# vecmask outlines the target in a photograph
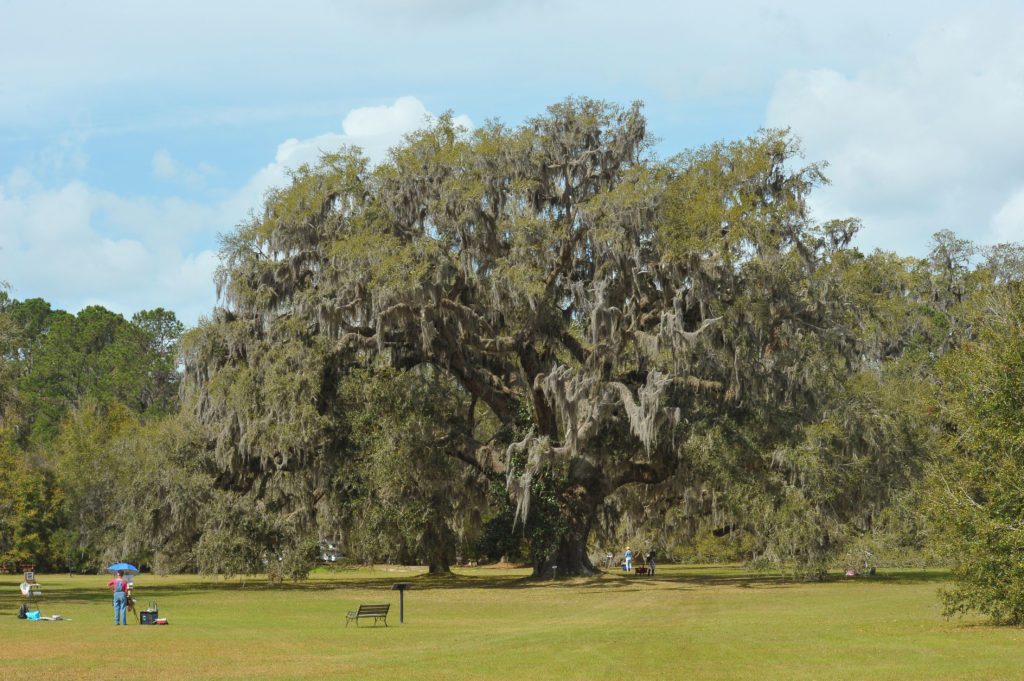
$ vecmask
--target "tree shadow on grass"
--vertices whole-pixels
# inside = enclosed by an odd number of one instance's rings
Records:
[[[264,582],[229,583],[223,582],[189,585],[199,589],[277,590],[306,591],[360,590],[379,591],[391,591],[396,582],[407,582],[412,590],[455,590],[490,589],[515,590],[556,588],[561,589],[581,589],[614,591],[650,588],[690,588],[731,586],[736,588],[775,587],[787,587],[798,583],[785,577],[748,572],[738,569],[729,572],[720,570],[710,571],[693,570],[642,576],[619,574],[615,571],[600,571],[592,577],[575,577],[551,579],[536,579],[527,575],[502,573],[487,574],[485,568],[441,576],[424,574],[396,575],[369,574],[361,577],[354,570],[340,575],[336,578],[325,577],[299,582],[287,582],[275,584]]]
[[[441,577],[423,575],[399,581],[410,581],[413,589],[508,589],[557,588],[617,591],[650,588],[673,589],[718,588],[727,587],[743,589],[791,588],[802,586],[824,585],[847,582],[863,584],[891,585],[904,584],[940,584],[948,579],[948,572],[940,569],[901,569],[877,571],[875,575],[865,575],[849,578],[841,571],[832,571],[819,580],[804,580],[783,574],[759,572],[732,566],[690,566],[680,569],[674,566],[668,570],[661,570],[652,575],[628,575],[615,570],[602,570],[592,577],[577,577],[540,580],[525,576],[463,574]],[[386,578],[371,578],[364,580],[344,580],[337,584],[338,589],[357,582],[362,589],[391,588],[391,581]]]
[[[872,576],[844,577],[841,572],[831,572],[822,582],[804,582],[785,575],[759,573],[732,566],[671,566],[652,575],[628,575],[615,570],[600,571],[596,576],[539,580],[523,574],[480,568],[444,576],[429,575],[422,572],[396,572],[392,574],[353,568],[339,570],[333,574],[296,582],[272,582],[262,578],[177,578],[163,583],[163,578],[143,574],[137,581],[136,594],[139,609],[145,608],[147,602],[192,595],[199,597],[210,592],[285,592],[300,593],[360,591],[391,592],[396,582],[408,582],[415,591],[452,590],[498,590],[565,589],[591,593],[651,590],[690,590],[706,588],[771,589],[844,583],[888,585],[939,584],[950,579],[947,571],[936,569],[913,569],[881,570]],[[44,590],[43,597],[35,602],[42,610],[57,612],[78,604],[108,603],[111,599],[104,576],[83,576],[51,585],[41,580]],[[16,582],[0,581],[0,613],[15,613],[25,601]]]
[[[602,573],[588,578],[565,578],[541,580],[520,574],[478,572],[447,575],[367,573],[364,577],[355,570],[339,572],[338,576],[324,577],[300,581],[273,582],[260,578],[217,579],[200,577],[186,578],[179,576],[161,584],[162,578],[143,575],[136,580],[135,596],[141,609],[148,601],[191,596],[201,597],[212,592],[262,593],[271,592],[291,593],[342,592],[350,591],[391,592],[397,582],[407,582],[414,591],[457,590],[499,590],[564,589],[612,591],[658,587],[693,588],[700,585],[717,585],[728,584],[747,586],[766,581],[756,577],[739,579],[676,575],[669,577],[631,577]],[[111,595],[102,576],[93,582],[63,582],[44,589],[44,597],[38,601],[47,610],[77,604],[110,603]],[[24,600],[16,584],[8,586],[0,584],[0,612],[16,612]]]
[[[906,569],[879,570],[872,576],[860,575],[852,579],[857,581],[878,582],[889,584],[940,584],[950,580],[949,570],[940,568],[914,568]],[[843,581],[848,578],[840,576],[831,581]]]
[[[797,583],[786,577],[748,571],[738,568],[727,570],[716,568],[703,569],[696,567],[682,571],[661,569],[652,575],[626,575],[610,570],[584,586],[612,590],[637,590],[650,588],[687,590],[703,588],[719,588],[726,587],[746,589],[755,588],[784,588],[793,586]]]

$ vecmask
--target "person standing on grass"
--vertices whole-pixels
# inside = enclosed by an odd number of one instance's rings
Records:
[[[624,570],[629,573],[632,569],[632,553],[631,549],[627,545],[624,558]]]
[[[649,574],[654,575],[656,566],[655,559],[656,552],[654,548],[651,548],[648,553],[647,558],[647,563]]]
[[[127,611],[126,613],[129,585],[128,581],[124,579],[124,574],[122,570],[118,570],[114,579],[107,583],[107,587],[113,589],[113,603],[115,615],[115,626],[122,624],[127,625]]]

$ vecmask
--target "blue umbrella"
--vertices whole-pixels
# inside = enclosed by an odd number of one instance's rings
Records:
[[[121,571],[126,574],[135,575],[139,574],[139,569],[128,563],[122,562],[111,565],[107,568],[108,572],[115,573]]]

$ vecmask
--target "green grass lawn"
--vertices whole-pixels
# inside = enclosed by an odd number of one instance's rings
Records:
[[[35,679],[411,679],[599,679],[650,681],[661,679],[923,679],[1024,679],[1024,630],[986,626],[979,620],[943,620],[936,597],[944,573],[892,571],[874,577],[805,584],[758,576],[733,567],[664,566],[655,577],[636,577],[613,571],[598,578],[534,582],[525,579],[528,571],[486,568],[460,569],[454,578],[432,578],[415,569],[346,569],[317,571],[308,582],[271,586],[260,580],[205,580],[192,576],[159,577],[145,574],[135,578],[140,606],[153,599],[170,625],[114,627],[106,575],[41,575],[43,615],[60,614],[71,621],[18,621],[21,576],[0,575],[0,680]],[[389,626],[345,626],[344,614],[361,603],[392,602]],[[399,624],[399,594],[390,585],[405,580],[415,585],[405,596],[405,623]]]

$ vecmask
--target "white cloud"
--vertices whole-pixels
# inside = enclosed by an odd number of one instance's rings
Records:
[[[766,115],[768,126],[790,126],[804,140],[809,159],[829,161],[832,186],[819,192],[813,203],[818,218],[858,216],[866,222],[861,244],[878,245],[908,254],[922,255],[933,232],[948,228],[981,244],[1024,236],[1020,227],[1010,228],[1016,205],[1010,198],[1024,186],[1024,138],[1019,133],[1020,120],[1024,120],[1024,51],[1024,10],[1005,8],[1001,13],[980,13],[934,23],[926,28],[909,49],[849,77],[828,69],[791,71],[777,84]]]
[[[1024,187],[1020,187],[995,214],[992,219],[992,226],[995,240],[999,242],[1024,241]]]
[[[207,177],[217,174],[217,169],[209,163],[201,162],[195,170],[185,167],[173,158],[168,150],[160,149],[154,153],[151,160],[152,172],[153,176],[159,179],[173,181],[191,187],[200,187],[205,185]]]
[[[295,80],[302,74],[290,74],[294,60],[317,56],[316,64],[336,63],[326,57],[347,41],[338,39],[337,30],[344,25],[345,17],[322,0],[295,0],[286,7],[271,0],[251,0],[242,12],[236,4],[186,0],[158,5],[124,0],[96,0],[88,4],[69,3],[4,2],[0,24],[0,120],[31,126],[46,117],[87,116],[98,103],[128,104],[142,91],[153,88],[220,88],[229,79],[251,86],[261,82]],[[133,91],[126,96],[120,89],[129,88]],[[320,69],[309,78],[321,77]]]
[[[342,125],[345,135],[353,139],[372,140],[388,140],[393,141],[396,134],[423,126],[434,119],[419,100],[412,96],[400,97],[392,106],[365,107],[351,111],[345,118]]]
[[[397,98],[394,104],[360,108],[350,111],[342,123],[342,133],[328,132],[306,140],[289,139],[278,145],[274,161],[257,172],[231,202],[239,221],[251,210],[258,209],[267,190],[273,187],[284,186],[288,181],[288,170],[296,168],[305,163],[314,163],[323,153],[334,151],[346,145],[359,147],[374,164],[384,160],[390,148],[401,142],[403,136],[437,120],[436,116],[427,110],[420,100],[411,96]],[[468,116],[460,115],[453,118],[456,124],[470,130],[474,127]]]
[[[211,309],[215,298],[211,279],[216,259],[209,251],[191,254],[184,251],[196,230],[209,229],[220,217],[218,209],[186,204],[178,200],[162,201],[122,198],[75,180],[55,189],[42,188],[37,182],[26,180],[24,171],[18,171],[19,183],[6,182],[0,189],[0,272],[12,284],[14,298],[42,297],[56,307],[75,313],[86,305],[101,304],[128,317],[139,310],[160,307],[174,310],[183,321],[192,325],[200,314]]]
[[[252,0],[243,12],[234,4],[185,0],[159,4],[114,0],[96,0],[86,4],[17,3],[4,9],[0,30],[0,127],[7,121],[33,128],[77,119],[102,126],[146,125],[168,114],[176,120],[198,109],[203,123],[210,108],[279,108],[283,103],[322,98],[327,93],[364,97],[416,90],[482,102],[488,116],[508,113],[488,107],[496,99],[531,113],[556,98],[577,94],[633,100],[656,93],[677,101],[702,96],[763,95],[766,80],[809,55],[869,54],[879,40],[905,35],[920,24],[920,7],[872,0],[848,6],[804,0],[770,4],[761,0],[734,0],[728,3],[685,3],[663,0],[624,3],[613,0],[468,0],[363,2],[354,0]],[[954,0],[933,0],[926,10],[933,16]]]
[[[166,149],[160,149],[154,155],[152,161],[153,175],[162,179],[169,179],[174,177],[179,172],[177,164]]]
[[[434,118],[415,97],[402,97],[392,105],[353,110],[344,120],[341,133],[330,132],[305,140],[289,139],[279,144],[273,161],[253,175],[245,186],[226,199],[208,203],[180,198],[129,197],[98,189],[78,180],[49,188],[29,170],[17,167],[0,184],[0,277],[12,284],[14,298],[42,297],[56,307],[75,313],[86,305],[98,304],[129,317],[137,311],[162,307],[172,310],[189,326],[212,311],[215,301],[212,277],[218,262],[212,237],[241,222],[250,211],[259,209],[265,190],[287,182],[287,170],[317,159],[322,152],[334,150],[345,144],[361,146],[376,162],[382,160],[390,146]],[[165,149],[159,149],[151,158],[151,170],[158,178],[193,184],[216,171],[207,164],[192,170],[185,168]],[[471,128],[470,120],[460,116],[459,123]]]

